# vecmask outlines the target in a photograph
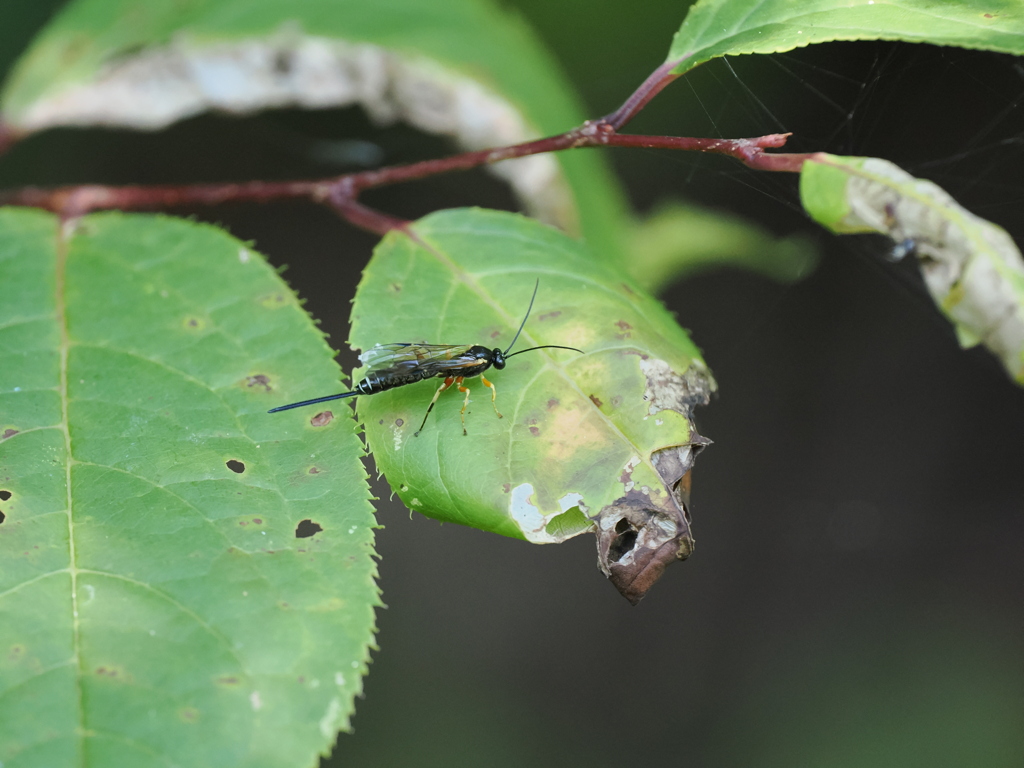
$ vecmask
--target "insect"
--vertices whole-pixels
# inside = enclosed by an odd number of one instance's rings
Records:
[[[351,391],[294,403],[274,408],[267,412],[272,413],[359,395],[370,395],[436,377],[444,380],[433,396],[419,428],[413,435],[419,435],[441,393],[455,385],[465,395],[460,415],[465,436],[465,412],[469,403],[470,389],[464,385],[464,379],[479,376],[483,384],[491,390],[492,405],[498,417],[503,418],[496,406],[496,388],[483,374],[490,368],[504,369],[509,358],[530,351],[549,348],[570,350],[583,354],[582,350],[567,346],[545,345],[530,348],[509,354],[522,331],[531,311],[539,286],[538,280],[523,320],[512,341],[505,350],[477,345],[435,345],[423,343],[394,343],[374,346],[359,357],[360,361],[370,367],[366,374]]]

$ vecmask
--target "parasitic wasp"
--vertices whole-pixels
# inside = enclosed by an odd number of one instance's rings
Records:
[[[469,403],[470,389],[464,385],[464,379],[479,376],[483,384],[491,390],[492,405],[498,417],[502,417],[496,406],[496,388],[483,374],[491,367],[500,370],[505,368],[508,358],[531,351],[550,348],[570,350],[583,354],[582,350],[567,346],[545,345],[530,348],[509,354],[522,331],[532,309],[539,286],[538,279],[525,316],[511,343],[505,350],[477,345],[435,345],[423,343],[396,343],[377,345],[360,355],[360,361],[370,369],[351,391],[294,403],[274,408],[267,412],[272,413],[359,395],[370,395],[436,377],[444,380],[433,396],[419,428],[413,435],[418,436],[441,393],[455,385],[465,396],[461,412],[463,435],[467,434],[465,426],[465,412]]]

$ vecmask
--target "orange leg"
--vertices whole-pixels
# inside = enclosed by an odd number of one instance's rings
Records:
[[[464,402],[460,412],[462,423],[464,436],[468,434],[465,425],[465,412],[470,400],[470,389],[463,384],[463,377],[457,377],[455,380],[460,392],[465,392],[465,397]]]
[[[429,405],[420,427],[414,434],[414,436],[418,436],[422,430],[430,413],[438,399],[441,393],[452,386],[452,384],[458,381],[460,385],[460,389],[462,389],[461,384],[462,378],[448,377],[444,379],[444,383],[439,387]]]
[[[491,382],[485,377],[481,375],[481,380],[483,384],[491,389],[492,395],[492,405],[498,418],[503,418],[502,414],[497,410],[496,405],[496,389],[492,382]]]

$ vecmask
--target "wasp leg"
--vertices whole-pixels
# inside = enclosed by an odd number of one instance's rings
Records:
[[[465,399],[460,413],[462,421],[463,431],[464,436],[468,435],[465,424],[465,413],[470,401],[470,389],[463,384],[463,377],[457,377],[455,381],[460,391],[465,393]]]
[[[448,377],[444,379],[444,383],[439,387],[429,405],[419,429],[414,434],[414,436],[418,436],[422,430],[430,413],[439,397],[441,393],[450,387],[456,381],[456,377]],[[461,377],[457,380],[461,383]]]
[[[497,410],[496,405],[496,389],[493,383],[481,375],[481,380],[483,384],[491,389],[492,395],[492,405],[498,418],[503,418],[503,415]]]

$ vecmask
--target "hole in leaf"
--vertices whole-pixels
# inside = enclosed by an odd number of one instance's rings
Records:
[[[8,490],[0,490],[0,501],[6,501],[12,498],[12,493]]]
[[[608,556],[611,561],[618,562],[634,548],[637,538],[637,532],[629,522],[623,518],[616,524],[615,529],[617,535],[610,545],[608,552]]]
[[[243,462],[237,460],[231,459],[226,462],[226,466],[232,471],[239,474],[243,473],[245,470],[245,466]]]
[[[1,510],[0,513],[0,523],[1,525],[4,521],[6,517],[4,513]]]
[[[311,537],[323,530],[320,525],[308,519],[303,519],[297,526],[295,532],[296,538],[306,538]]]

